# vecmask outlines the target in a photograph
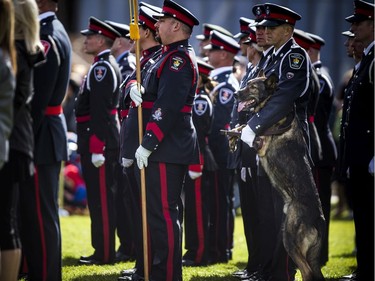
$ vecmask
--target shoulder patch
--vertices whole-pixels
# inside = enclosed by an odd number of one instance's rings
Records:
[[[95,66],[93,70],[95,79],[99,82],[103,80],[106,75],[107,71],[107,68],[103,66],[97,65],[99,66]]]
[[[178,72],[183,67],[186,62],[186,60],[185,59],[178,56],[172,56],[170,59],[170,63],[169,68],[170,70]]]
[[[207,111],[208,107],[208,102],[200,99],[201,100],[195,100],[194,103],[194,112],[197,114],[195,115],[201,116]]]
[[[227,103],[233,98],[234,94],[232,90],[228,88],[221,88],[219,92],[219,97],[220,103],[225,104]]]
[[[305,59],[305,57],[298,53],[292,53],[288,55],[289,63],[290,68],[295,69],[300,69]]]
[[[41,40],[41,42],[44,48],[44,52],[47,57],[47,55],[48,53],[51,47],[51,46],[50,42],[49,42],[45,40]]]

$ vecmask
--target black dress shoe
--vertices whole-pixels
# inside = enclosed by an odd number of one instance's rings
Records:
[[[144,277],[139,275],[135,273],[133,275],[129,276],[124,276],[118,277],[118,281],[144,281]]]
[[[135,272],[136,274],[136,268],[131,268],[133,269],[129,269],[123,270],[121,272],[121,276],[125,277],[126,276],[132,276]]]
[[[113,261],[104,262],[95,258],[94,255],[90,255],[92,256],[81,256],[78,262],[81,265],[96,265],[109,264],[113,264]]]
[[[238,270],[232,273],[232,276],[237,278],[241,278],[241,276],[243,276],[247,274],[248,274],[248,272],[246,268],[242,270]]]
[[[134,261],[135,259],[135,258],[129,255],[127,255],[119,251],[116,252],[115,262],[123,262]]]
[[[259,271],[255,271],[253,272],[249,272],[246,274],[247,275],[239,278],[243,281],[267,281],[270,279],[261,272]]]
[[[26,273],[20,273],[18,276],[18,280],[22,280],[27,281],[29,280],[28,274]]]
[[[360,280],[360,275],[358,271],[357,270],[355,271],[351,274],[343,276],[338,280],[340,281],[356,281]]]
[[[196,263],[195,261],[188,259],[183,259],[182,261],[182,265],[188,267],[206,266],[208,264],[201,262],[203,263]]]

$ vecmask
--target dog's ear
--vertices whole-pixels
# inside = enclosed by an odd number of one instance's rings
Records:
[[[273,91],[277,88],[278,78],[278,76],[274,73],[272,73],[264,82],[267,90],[272,92]]]

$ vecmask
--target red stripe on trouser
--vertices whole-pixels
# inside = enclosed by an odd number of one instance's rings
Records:
[[[168,254],[166,267],[167,271],[166,281],[172,281],[173,277],[173,267],[174,245],[174,240],[173,227],[171,217],[169,212],[168,195],[168,189],[166,171],[166,166],[163,162],[159,164],[160,174],[161,196],[162,205],[163,213],[166,224],[167,229],[168,249]]]
[[[196,263],[200,263],[202,260],[203,253],[204,247],[204,237],[203,224],[203,220],[202,207],[203,209],[202,203],[201,182],[201,177],[200,177],[195,180],[195,184],[196,212],[197,231],[198,241],[198,245],[197,254],[195,260]]]
[[[106,183],[105,164],[100,167],[99,168],[99,184],[101,203],[102,216],[103,224],[103,239],[104,239],[103,243],[104,243],[103,259],[104,263],[109,261],[109,228],[108,213],[107,196]]]
[[[41,247],[43,248],[41,249],[42,255],[42,280],[47,280],[47,259],[46,246],[44,229],[43,224],[44,226],[41,207],[40,196],[40,188],[39,184],[38,171],[36,166],[35,168],[34,180],[35,188],[35,194],[37,218],[38,219],[40,234]]]

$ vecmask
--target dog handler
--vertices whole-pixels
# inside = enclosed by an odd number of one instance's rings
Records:
[[[274,72],[279,78],[278,88],[262,110],[251,117],[241,134],[241,139],[251,147],[253,147],[253,142],[256,135],[262,135],[267,129],[292,112],[296,108],[301,130],[303,130],[305,136],[308,136],[307,129],[307,121],[306,110],[309,94],[311,68],[311,64],[307,54],[302,48],[297,45],[292,37],[296,21],[300,20],[301,16],[297,13],[286,7],[270,3],[264,5],[265,16],[264,19],[256,24],[257,27],[265,27],[266,35],[266,41],[274,47],[273,53],[265,69],[265,74],[267,77]],[[274,220],[275,226],[275,240],[273,248],[273,259],[263,267],[263,274],[265,281],[269,278],[274,281],[289,280],[293,280],[296,272],[296,267],[286,252],[283,244],[281,232],[281,225],[284,220],[283,207],[283,203],[280,195],[274,190],[271,194],[273,200],[275,216]]]

